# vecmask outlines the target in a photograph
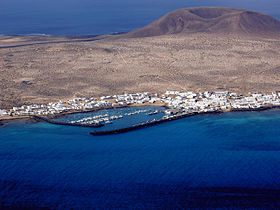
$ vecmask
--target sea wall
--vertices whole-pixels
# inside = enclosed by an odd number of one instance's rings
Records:
[[[106,131],[94,131],[90,132],[90,134],[95,135],[104,135],[117,134],[124,133],[130,131],[139,129],[156,125],[167,122],[179,119],[200,114],[204,114],[219,113],[223,113],[220,111],[212,111],[214,112],[210,112],[200,113],[196,112],[185,114],[178,115],[164,119],[157,120],[151,121],[144,123],[124,128],[114,130]]]
[[[120,129],[113,130],[107,131],[94,131],[90,132],[90,134],[95,135],[103,135],[118,134],[128,132],[130,131],[139,129],[152,126],[166,122],[175,120],[191,116],[198,115],[206,114],[210,114],[225,113],[222,111],[217,110],[217,111],[208,112],[204,112],[200,113],[196,112],[185,114],[177,115],[166,119],[162,119],[154,121],[152,121],[124,128]],[[238,109],[232,109],[228,111],[235,112],[239,112],[258,111],[263,111],[273,109],[279,109],[280,107],[278,106],[267,106],[258,108]]]

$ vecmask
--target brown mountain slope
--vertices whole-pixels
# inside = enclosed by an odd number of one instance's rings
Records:
[[[133,37],[146,37],[170,34],[187,34],[201,32],[212,33],[235,34],[240,35],[259,36],[280,37],[280,22],[270,16],[260,13],[246,10],[221,7],[195,7],[193,8],[183,8],[169,13],[143,28],[128,33],[124,36]]]

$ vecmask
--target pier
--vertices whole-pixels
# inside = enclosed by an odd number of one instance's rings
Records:
[[[195,112],[183,114],[178,114],[167,118],[163,118],[159,120],[155,120],[144,123],[139,124],[124,128],[106,131],[93,131],[89,133],[92,135],[100,136],[103,135],[119,134],[124,133],[135,130],[152,126],[171,121],[181,119],[187,117],[196,115],[209,114],[213,114],[224,113],[224,111],[220,110],[214,110],[216,111],[200,112]],[[279,109],[280,107],[278,106],[265,106],[267,107],[253,108],[245,108],[241,109],[241,108],[229,110],[232,112],[239,112],[258,111],[263,111],[273,109]]]
[[[102,96],[99,98],[76,98],[65,101],[51,102],[47,104],[31,105],[25,105],[8,110],[0,110],[0,121],[4,119],[8,119],[29,118],[54,124],[61,125],[87,127],[97,128],[113,122],[111,120],[120,118],[123,116],[107,116],[103,118],[89,117],[69,122],[60,122],[53,120],[53,118],[76,113],[84,113],[106,109],[142,106],[163,106],[167,109],[163,111],[167,116],[159,120],[155,120],[125,128],[108,131],[92,131],[91,134],[96,135],[101,135],[122,133],[133,130],[154,125],[181,118],[198,114],[203,114],[233,111],[231,112],[258,111],[276,108],[280,108],[280,91],[274,92],[270,94],[256,93],[249,93],[245,95],[227,91],[217,92],[208,91],[198,92],[193,92],[167,91],[163,94],[151,93],[146,92],[142,93]],[[138,114],[147,111],[146,115],[154,115],[159,113],[159,111],[145,110],[140,110],[123,114],[127,116]]]
[[[89,127],[96,128],[104,126],[104,124],[83,124],[73,123],[63,122],[59,122],[49,119],[39,116],[32,116],[32,118],[38,121],[43,121],[53,124],[59,125],[74,126],[85,127]]]
[[[161,120],[155,120],[144,123],[139,124],[124,128],[107,131],[94,131],[90,132],[90,134],[98,136],[102,135],[119,134],[135,130],[139,129],[156,125],[167,122],[180,119],[187,117],[192,116],[199,114],[204,114],[219,113],[223,113],[220,111],[214,111],[212,112],[207,112],[201,113],[195,112],[183,114],[179,114],[174,116],[169,117],[160,119]]]

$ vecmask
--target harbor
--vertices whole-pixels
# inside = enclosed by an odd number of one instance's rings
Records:
[[[106,135],[115,134],[119,134],[135,130],[139,129],[156,125],[167,122],[180,119],[187,117],[196,115],[197,113],[194,112],[194,113],[181,114],[169,117],[166,116],[161,119],[157,120],[148,121],[148,122],[135,125],[128,127],[115,130],[101,131],[94,131],[90,132],[90,134],[95,135]],[[212,112],[213,113],[220,113],[222,112],[216,111]]]
[[[32,118],[38,121],[43,121],[49,123],[58,125],[73,126],[87,127],[91,127],[95,128],[105,126],[102,124],[89,124],[75,123],[59,122],[51,119],[43,118],[45,117],[36,116],[32,116]]]
[[[152,106],[154,107],[146,106],[140,107],[127,107],[106,109],[90,112],[75,113],[66,115],[61,117],[50,119],[43,116],[35,116],[36,120],[50,123],[60,125],[70,126],[91,127],[99,131],[103,131],[120,129],[126,127],[145,123],[149,122],[153,120],[158,120],[165,116],[164,109],[166,108],[162,107]],[[151,112],[156,112],[159,114],[153,115],[147,115]]]
[[[161,119],[157,120],[147,121],[149,122],[139,124],[124,128],[114,130],[102,131],[91,131],[90,134],[93,135],[97,136],[108,135],[125,133],[130,131],[137,130],[142,128],[146,128],[152,126],[180,119],[192,116],[206,114],[218,114],[223,113],[223,111],[215,110],[216,111],[200,112],[192,112],[183,114],[179,114],[171,116],[166,116]],[[235,112],[239,112],[258,111],[263,111],[267,110],[276,109],[280,108],[279,106],[268,106],[266,107],[255,108],[243,109],[233,109],[230,111]]]
[[[52,102],[48,104],[36,105],[24,105],[20,107],[14,107],[9,110],[1,110],[0,114],[2,118],[6,116],[10,118],[27,118],[59,125],[87,127],[93,128],[98,130],[91,131],[90,134],[95,135],[104,135],[122,133],[142,128],[147,127],[182,118],[195,115],[209,113],[217,113],[233,111],[258,111],[280,107],[280,92],[268,94],[256,93],[249,93],[246,95],[239,94],[226,91],[222,92],[193,92],[167,91],[163,94],[151,93],[146,92],[142,93],[128,94],[108,96],[103,96],[99,98],[77,98],[66,101]],[[124,110],[120,112],[114,111],[109,113],[105,110],[119,110]],[[124,122],[132,122],[128,125]]]

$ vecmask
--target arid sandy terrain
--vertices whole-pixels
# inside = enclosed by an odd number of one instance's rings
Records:
[[[35,36],[25,37],[10,37],[4,36],[0,37],[0,108],[7,108],[24,104],[49,102],[67,98],[97,96],[111,94],[119,94],[127,92],[142,92],[146,91],[162,93],[168,90],[210,90],[225,90],[244,93],[251,91],[267,92],[280,90],[280,39],[274,38],[261,38],[233,35],[221,35],[197,32],[188,34],[170,34],[158,36],[134,38],[128,38],[120,36],[91,37],[77,38],[55,37],[39,37]]]

